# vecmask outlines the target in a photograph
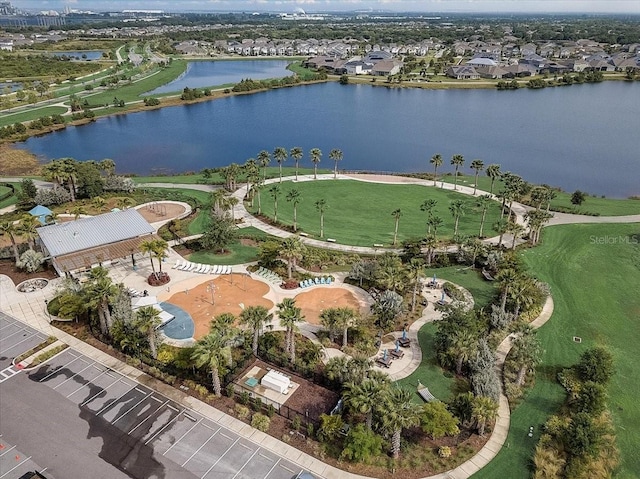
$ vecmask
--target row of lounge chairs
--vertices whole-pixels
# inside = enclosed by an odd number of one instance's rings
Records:
[[[304,280],[299,283],[299,286],[302,288],[308,287],[314,285],[327,284],[331,284],[333,278],[329,277],[315,277],[315,278]]]
[[[279,275],[272,271],[263,267],[260,267],[259,269],[255,271],[256,274],[267,280],[276,284],[282,283],[282,279]]]
[[[194,272],[204,274],[232,274],[232,267],[228,265],[209,265],[197,263],[193,263],[188,261],[178,260],[172,268],[184,271]]]
[[[128,288],[128,292],[131,297],[142,297],[147,295],[149,293],[145,290],[144,292],[140,292],[135,289],[131,288]]]

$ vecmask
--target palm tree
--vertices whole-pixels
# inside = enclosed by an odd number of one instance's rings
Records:
[[[477,189],[478,177],[479,173],[484,169],[484,163],[482,160],[478,159],[474,159],[471,163],[470,168],[476,171],[475,172],[474,190],[473,194],[475,197]]]
[[[257,357],[258,353],[258,343],[260,334],[265,324],[270,322],[273,318],[273,314],[269,314],[268,310],[262,306],[248,306],[240,313],[240,321],[251,329],[253,336],[252,345],[253,355]]]
[[[0,235],[7,235],[10,239],[13,251],[16,264],[19,262],[19,252],[15,238],[15,234],[19,234],[19,229],[16,223],[9,221],[5,221],[0,224]]]
[[[454,224],[454,239],[458,237],[458,231],[459,221],[460,217],[464,215],[465,211],[465,203],[461,200],[455,200],[450,203],[449,209],[451,213],[454,218],[455,223]]]
[[[478,238],[483,238],[483,230],[485,222],[487,210],[490,204],[491,200],[491,196],[487,195],[483,195],[478,198],[477,203],[479,207],[480,205],[482,211],[480,226]]]
[[[517,240],[519,236],[525,229],[521,224],[514,222],[508,222],[507,227],[507,233],[508,231],[511,235],[512,233],[512,239],[511,250],[515,249],[516,243]]]
[[[343,395],[343,400],[345,404],[349,409],[361,414],[365,414],[365,424],[370,431],[373,423],[373,413],[377,405],[378,406],[385,391],[389,387],[387,382],[381,382],[370,379],[366,379],[359,383],[347,383],[344,388]]]
[[[264,150],[263,150],[258,153],[257,157],[258,163],[263,169],[263,181],[266,181],[266,169],[270,163],[270,155],[268,151]]]
[[[221,215],[224,210],[224,203],[227,196],[227,191],[222,187],[216,189],[210,193],[211,203],[212,203],[214,212],[218,215]]]
[[[430,159],[430,163],[435,166],[434,167],[434,186],[436,186],[437,174],[437,168],[443,164],[443,160],[441,155],[440,154],[436,154]]]
[[[298,181],[298,175],[299,163],[300,161],[303,157],[303,151],[301,147],[293,147],[290,151],[290,156],[294,159],[295,167],[295,180]]]
[[[337,308],[336,319],[336,326],[342,328],[343,337],[342,344],[343,348],[347,346],[348,338],[348,328],[352,326],[357,316],[355,312],[352,308],[346,307]]]
[[[520,333],[513,338],[512,343],[512,348],[510,353],[510,357],[519,369],[516,381],[516,385],[521,386],[524,382],[527,372],[539,362],[541,353],[539,343],[536,336],[536,331],[530,325],[526,325]]]
[[[433,199],[427,199],[420,205],[420,210],[426,213],[427,213],[427,219],[431,218],[433,210],[435,207],[437,203],[437,201]],[[428,220],[427,222],[427,235],[431,234],[431,226]]]
[[[499,233],[499,241],[497,247],[499,249],[501,248],[504,234],[507,232],[508,224],[508,222],[502,219],[496,221],[493,225],[493,229],[497,232]]]
[[[293,203],[293,224],[294,232],[297,231],[297,206],[302,199],[300,191],[296,189],[293,189],[288,192],[286,199],[287,201]]]
[[[498,283],[498,287],[501,291],[501,302],[500,307],[503,314],[506,310],[506,305],[507,299],[510,293],[510,290],[514,283],[516,283],[520,277],[520,275],[515,269],[511,268],[502,268],[496,278]]]
[[[501,175],[500,166],[499,164],[491,164],[487,167],[486,171],[487,177],[488,175],[491,179],[490,194],[491,196],[493,194],[493,190],[496,179],[500,178]]]
[[[436,246],[437,248],[437,243],[436,239],[434,235],[429,235],[423,240],[423,245],[427,251],[427,266],[431,266]]]
[[[101,332],[104,336],[109,337],[112,325],[111,315],[109,305],[118,294],[118,290],[117,286],[113,284],[106,269],[102,267],[93,268],[90,274],[90,283],[86,290],[88,299],[87,305],[92,309],[97,310],[98,314]]]
[[[463,155],[458,154],[454,155],[453,155],[450,163],[455,167],[454,189],[455,190],[457,190],[457,186],[458,172],[459,168],[464,165],[464,159]]]
[[[295,300],[292,298],[284,298],[282,302],[276,305],[277,307],[277,313],[280,320],[280,325],[286,328],[286,349],[290,356],[290,362],[295,364],[295,331],[297,328],[296,324],[304,319],[300,308],[295,305]]]
[[[101,212],[104,208],[106,204],[106,200],[99,196],[97,196],[92,199],[92,206],[97,210]]]
[[[197,368],[207,366],[212,379],[213,390],[216,396],[221,396],[221,387],[220,374],[226,371],[225,365],[229,363],[231,357],[231,353],[227,339],[221,331],[214,329],[208,334],[196,342],[196,344],[191,355],[191,358]]]
[[[399,220],[402,215],[401,209],[395,209],[391,214],[395,219],[395,225],[394,234],[393,245],[397,245],[397,236],[398,232]]]
[[[286,161],[288,154],[287,150],[283,147],[276,147],[273,153],[273,158],[275,159],[279,166],[279,178],[280,184],[282,181],[282,163]]]
[[[320,213],[320,238],[323,238],[324,232],[324,214],[327,207],[327,204],[325,199],[320,199],[315,202],[315,206],[316,210]]]
[[[120,197],[118,198],[117,199],[117,207],[120,209],[125,210],[129,208],[134,205],[134,201],[129,197]]]
[[[247,195],[251,192],[252,188],[252,184],[254,181],[254,179],[257,175],[259,178],[259,169],[257,161],[253,158],[249,158],[242,166],[246,174],[247,184]]]
[[[71,197],[71,202],[75,202],[76,186],[77,174],[76,161],[71,158],[65,158],[61,160],[63,164],[62,169],[63,178],[66,180]]]
[[[407,390],[398,388],[394,388],[387,392],[384,404],[384,414],[382,418],[383,431],[384,430],[391,435],[391,453],[394,460],[399,457],[401,446],[401,435],[403,430],[419,424],[419,413],[421,409],[419,405],[413,403],[413,394]]]
[[[146,240],[141,242],[139,247],[141,252],[145,255],[148,254],[150,259],[153,274],[157,279],[158,275],[156,272],[153,257],[156,246],[155,245],[155,240]]]
[[[161,322],[158,309],[157,311],[153,306],[145,306],[136,310],[136,324],[139,331],[147,336],[151,355],[153,359],[157,359],[157,328]]]
[[[42,170],[43,175],[46,180],[53,182],[54,186],[54,190],[61,186],[62,182],[63,171],[63,164],[58,160],[54,160],[44,166]]]
[[[437,243],[437,232],[438,228],[442,226],[444,222],[442,218],[438,216],[431,216],[427,221],[430,229],[433,228],[433,237],[435,242]]]
[[[111,176],[115,173],[116,163],[111,159],[106,158],[106,159],[101,160],[98,164],[98,166],[101,171],[105,172],[107,176]]]
[[[498,411],[498,403],[489,397],[480,396],[476,396],[473,401],[472,418],[476,421],[478,428],[478,434],[483,437],[487,421],[488,422],[496,418]]]
[[[412,296],[411,311],[415,311],[416,301],[419,285],[420,287],[420,280],[424,275],[424,262],[419,258],[412,258],[409,262],[407,266],[407,278],[413,286]]]
[[[22,215],[19,222],[18,229],[18,234],[27,240],[30,249],[33,250],[35,249],[35,240],[38,236],[37,229],[41,225],[38,219],[27,213]]]
[[[312,162],[314,166],[314,180],[318,179],[317,178],[317,168],[318,164],[321,160],[322,153],[320,149],[316,148],[314,148],[310,150],[311,163]]]
[[[288,279],[292,279],[292,271],[298,260],[302,259],[305,248],[299,237],[295,236],[290,236],[282,241],[279,253],[287,262]]]
[[[225,205],[228,210],[231,211],[231,219],[234,224],[235,224],[235,209],[234,211],[235,206],[239,204],[240,201],[236,196],[230,195],[226,197],[225,201]]]
[[[277,213],[278,201],[278,197],[281,191],[279,186],[278,185],[274,185],[269,189],[269,193],[274,200],[274,220],[277,224]]]
[[[330,341],[333,343],[337,334],[338,326],[338,308],[327,308],[321,311],[320,318],[321,324],[326,328],[329,334]]]
[[[74,221],[79,219],[81,215],[86,215],[87,213],[86,209],[81,205],[76,205],[71,211],[71,212],[74,216]]]
[[[343,158],[343,154],[341,150],[337,149],[332,149],[329,155],[330,159],[334,161],[334,179],[337,179],[337,170],[338,162],[342,160]]]
[[[529,239],[532,245],[536,245],[538,243],[541,230],[544,225],[552,216],[548,213],[542,210],[533,210],[525,213],[525,218],[529,227]]]
[[[477,337],[473,332],[464,330],[458,330],[456,334],[452,338],[451,351],[456,359],[456,372],[458,375],[462,374],[462,368],[465,362],[472,358],[477,350]]]

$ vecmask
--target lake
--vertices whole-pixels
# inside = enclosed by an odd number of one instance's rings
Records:
[[[143,174],[191,171],[243,162],[263,149],[271,151],[278,146],[301,146],[306,154],[301,165],[310,166],[308,149],[319,147],[324,154],[320,166],[332,168],[328,153],[333,148],[342,149],[344,156],[339,168],[351,170],[371,170],[405,172],[433,171],[428,161],[434,153],[441,153],[446,161],[440,171],[452,171],[449,161],[453,154],[463,154],[466,159],[464,172],[472,173],[468,166],[473,159],[501,164],[503,171],[512,171],[535,183],[545,183],[571,191],[578,189],[594,194],[616,197],[640,195],[640,158],[638,146],[638,112],[640,108],[640,83],[615,82],[531,90],[504,91],[490,90],[425,90],[338,84],[334,82],[274,90],[261,93],[100,119],[93,123],[30,139],[20,145],[41,157],[42,161],[70,156],[79,160],[113,158],[120,172]]]
[[[280,78],[292,75],[291,71],[286,68],[290,62],[282,60],[241,60],[237,61],[201,61],[189,62],[186,70],[179,78],[146,94],[148,95],[182,91],[185,87],[194,88],[217,86],[239,82],[243,79],[250,78],[256,80]]]
[[[52,52],[51,54],[54,56],[61,57],[65,56],[77,60],[97,60],[102,58],[103,51],[62,51],[60,52]]]

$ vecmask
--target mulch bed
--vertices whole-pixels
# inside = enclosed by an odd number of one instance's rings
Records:
[[[26,280],[37,278],[54,279],[59,277],[54,270],[49,268],[33,273],[28,273],[17,268],[13,260],[0,260],[0,274],[4,274],[10,278],[16,286]]]

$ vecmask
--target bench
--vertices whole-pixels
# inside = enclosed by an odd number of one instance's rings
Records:
[[[309,234],[304,232],[300,232],[299,235],[299,236],[308,237],[309,235]]]
[[[327,240],[326,241],[331,243],[335,243],[336,241],[336,239],[331,238],[327,238]]]
[[[377,244],[373,244],[373,247],[379,248],[377,247],[381,247],[385,246],[382,244],[375,243]]]

